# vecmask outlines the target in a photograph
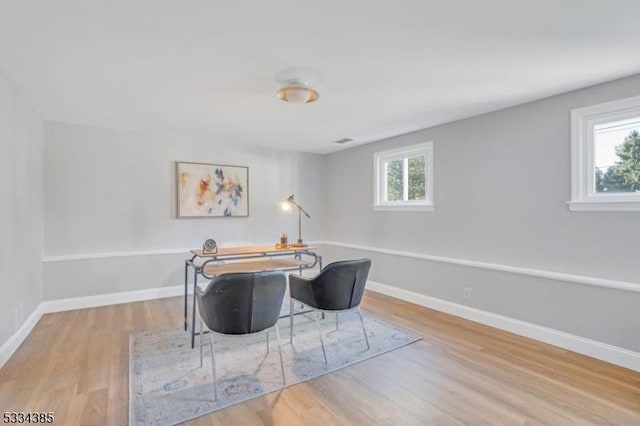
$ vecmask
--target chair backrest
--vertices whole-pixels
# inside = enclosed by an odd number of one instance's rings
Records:
[[[203,320],[210,330],[225,334],[246,334],[260,332],[275,325],[279,317],[286,288],[286,275],[280,271],[271,271],[269,272],[241,273],[222,274],[213,278],[204,290],[196,289],[199,310]]]
[[[340,261],[332,263],[323,268],[317,277],[312,280],[312,288],[317,308],[327,310],[344,310],[357,307],[361,302],[364,292],[366,282],[371,265],[371,259],[354,260]]]

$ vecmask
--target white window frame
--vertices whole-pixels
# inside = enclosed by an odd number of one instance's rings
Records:
[[[433,157],[433,141],[395,149],[378,152],[374,153],[374,210],[401,211],[433,211],[435,207],[433,201],[434,164]],[[385,201],[386,187],[386,176],[384,168],[385,162],[396,160],[404,160],[405,167],[408,167],[408,158],[423,155],[425,159],[426,172],[425,177],[425,200],[389,201]],[[406,194],[408,190],[408,172],[403,173],[404,180],[403,184],[404,198],[408,198]]]
[[[595,170],[594,127],[600,124],[625,120],[640,116],[640,96],[636,96],[619,100],[571,110],[572,160],[571,168],[572,174],[571,199],[568,203],[570,211],[640,211],[640,193],[596,193],[595,188]]]

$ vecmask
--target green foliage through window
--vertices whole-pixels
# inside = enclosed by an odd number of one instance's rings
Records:
[[[385,162],[386,190],[386,201],[421,201],[426,199],[426,157],[422,155],[402,159],[392,160]],[[405,172],[407,175],[407,186],[405,189]]]
[[[401,201],[403,198],[403,160],[394,160],[386,163],[386,174],[387,190],[386,197],[387,201]]]
[[[640,136],[638,131],[634,130],[627,136],[622,144],[616,146],[615,151],[618,158],[615,164],[604,171],[600,169],[596,169],[596,192],[603,193],[640,192]]]
[[[408,158],[408,200],[425,200],[425,187],[426,172],[425,162],[426,160],[425,156],[419,156],[415,157]]]

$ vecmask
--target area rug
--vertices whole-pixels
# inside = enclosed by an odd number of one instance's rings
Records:
[[[130,425],[171,425],[183,422],[215,411],[283,388],[275,331],[270,331],[270,350],[268,354],[265,333],[248,336],[226,336],[214,334],[218,387],[217,402],[213,397],[212,370],[209,344],[204,347],[203,367],[200,367],[198,337],[195,348],[191,350],[189,334],[180,328],[135,334],[130,336],[130,387],[129,391]],[[363,315],[370,346],[368,351],[357,312],[340,314],[338,331],[336,328],[335,315],[329,314],[320,322],[328,360],[325,365],[316,325],[311,315],[299,315],[295,317],[293,346],[289,342],[289,318],[279,320],[286,386],[294,385],[421,340],[416,335],[368,315]]]

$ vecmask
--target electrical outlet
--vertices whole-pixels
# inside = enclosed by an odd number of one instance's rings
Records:
[[[472,289],[469,287],[464,287],[463,290],[463,300],[467,301],[471,301],[472,295]]]

